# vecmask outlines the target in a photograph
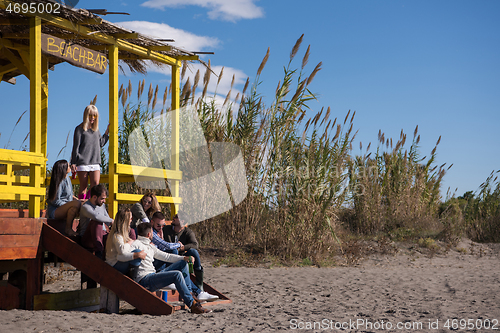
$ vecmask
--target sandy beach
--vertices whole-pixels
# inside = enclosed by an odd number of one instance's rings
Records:
[[[474,332],[500,330],[500,261],[498,244],[475,245],[476,252],[451,250],[445,254],[427,255],[423,253],[406,253],[402,251],[394,255],[373,255],[354,266],[341,266],[325,268],[309,267],[275,267],[271,268],[223,267],[205,267],[206,281],[231,299],[233,303],[210,306],[213,312],[205,315],[194,315],[182,309],[169,316],[157,316],[130,314],[108,314],[55,311],[28,311],[20,310],[0,311],[0,332],[216,332],[335,331],[354,332],[447,332],[451,331]],[[47,285],[44,290],[53,291],[78,288],[79,274],[68,271],[63,279]]]

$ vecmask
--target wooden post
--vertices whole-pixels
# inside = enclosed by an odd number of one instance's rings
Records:
[[[100,290],[100,310],[101,310],[105,309],[106,313],[119,313],[119,298],[114,292],[107,288],[101,285]]]
[[[38,17],[32,17],[30,20],[30,52],[29,56],[30,60],[29,72],[30,76],[30,152],[41,153],[41,89],[42,85],[41,68],[41,19]],[[40,217],[41,199],[39,195],[29,195],[29,217]],[[41,165],[30,165],[30,187],[39,188],[41,185]]]
[[[6,164],[6,175],[8,176],[6,184],[8,186],[12,186],[12,182],[14,175],[13,171],[12,164]]]
[[[42,290],[43,280],[43,257],[44,253],[39,247],[37,251],[37,255],[35,259],[29,259],[28,262],[27,273],[26,296],[26,310],[32,310],[33,308],[34,296],[40,294]]]
[[[42,55],[41,68],[41,83],[42,87],[41,102],[41,152],[47,159],[47,128],[48,100],[48,59]],[[45,180],[47,176],[47,167],[45,162],[41,168],[41,172],[42,184],[45,184]],[[42,200],[42,207],[45,207],[45,200]]]
[[[116,195],[118,192],[118,175],[116,172],[116,166],[118,163],[118,52],[119,50],[117,45],[110,45],[109,48],[109,120],[110,124],[109,133],[109,186],[108,209],[110,217],[114,218],[114,217],[118,210],[118,202],[116,199]]]
[[[179,61],[178,64],[172,66],[172,86],[171,109],[172,115],[171,119],[172,123],[171,154],[171,169],[178,171],[180,170],[179,160],[180,140],[179,122],[180,102],[180,70],[181,64]],[[170,189],[172,197],[179,197],[179,180],[170,180]],[[171,204],[171,218],[178,212],[178,204]]]

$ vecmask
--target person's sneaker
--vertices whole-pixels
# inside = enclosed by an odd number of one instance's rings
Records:
[[[173,283],[169,285],[164,288],[164,289],[177,290],[175,284]]]
[[[192,306],[190,307],[191,313],[198,314],[209,313],[213,311],[202,307],[202,305],[198,302],[193,302]]]
[[[200,302],[205,301],[213,301],[219,299],[219,297],[215,295],[209,294],[208,292],[202,291],[200,293],[196,295],[197,298]]]

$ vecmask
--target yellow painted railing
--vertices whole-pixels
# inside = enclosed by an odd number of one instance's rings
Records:
[[[44,197],[46,192],[43,182],[34,186],[30,185],[30,176],[25,176],[15,175],[13,171],[28,169],[37,166],[43,169],[46,163],[46,159],[42,153],[37,153],[4,149],[0,149],[0,202],[28,201],[30,195]],[[41,179],[44,179],[43,175],[41,175]]]
[[[136,166],[120,164],[116,164],[115,169],[118,176],[118,183],[126,183],[135,182],[136,180],[134,175],[140,175],[140,182],[149,181],[159,181],[168,179],[177,181],[182,179],[182,171],[169,170]],[[114,197],[114,200],[121,204],[126,203],[134,203],[139,202],[143,195],[139,194],[119,193],[117,192]],[[182,198],[169,196],[156,196],[159,203],[168,204],[182,204]],[[100,177],[100,183],[109,184],[109,174],[102,174]],[[78,179],[72,179],[72,184],[76,185],[80,184]],[[50,177],[47,177],[45,184],[47,187],[50,183]]]
[[[151,181],[166,180],[168,179],[177,181],[182,179],[182,172],[180,171],[152,168],[128,165],[120,164],[116,164],[115,169],[119,177],[119,182],[121,182],[122,177],[128,177],[131,181],[135,181],[134,175],[140,175],[140,181]],[[143,196],[139,194],[116,193],[115,198],[119,203],[134,203],[139,201]],[[157,196],[158,203],[175,204],[182,204],[182,198],[175,196]]]

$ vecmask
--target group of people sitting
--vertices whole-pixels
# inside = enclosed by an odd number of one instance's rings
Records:
[[[130,277],[146,289],[153,291],[165,288],[177,290],[184,303],[189,307],[192,313],[205,313],[210,311],[202,306],[200,302],[217,300],[218,296],[209,294],[203,290],[203,271],[198,250],[198,243],[192,230],[186,226],[182,216],[175,215],[170,225],[166,225],[164,214],[158,210],[159,205],[154,194],[145,194],[140,202],[135,204],[132,208],[124,208],[118,211],[114,220],[109,217],[104,205],[108,193],[105,186],[98,184],[90,189],[90,198],[82,204],[79,211],[80,220],[76,234],[81,237],[89,233],[89,228],[109,228],[109,233],[104,239],[104,254],[96,250],[96,255],[104,259],[110,265]],[[190,279],[188,263],[193,263],[195,282]],[[68,209],[68,214],[74,217],[78,214],[78,210]],[[49,201],[49,218],[53,209],[54,201]]]
[[[154,194],[147,194],[130,209],[126,208],[117,212],[114,221],[108,214],[104,204],[108,194],[106,187],[99,183],[100,177],[100,148],[105,145],[108,139],[109,126],[102,137],[98,128],[99,113],[95,105],[90,105],[85,108],[82,123],[75,128],[71,164],[64,160],[60,160],[54,163],[49,187],[47,204],[47,214],[48,218],[65,220],[65,232],[68,236],[80,238],[84,246],[84,240],[89,238],[100,246],[94,247],[94,253],[119,271],[128,275],[145,288],[152,291],[164,288],[176,289],[183,301],[192,312],[198,314],[211,312],[200,304],[204,301],[212,301],[219,298],[203,291],[203,269],[198,251],[198,244],[193,232],[188,228],[182,216],[174,215],[171,225],[166,225],[164,216]],[[78,198],[74,195],[69,175],[71,172],[79,177],[80,185]],[[196,283],[192,283],[187,263],[193,264]],[[74,230],[73,221],[79,215],[80,219],[78,227]],[[89,179],[91,187],[89,196],[87,189]]]

